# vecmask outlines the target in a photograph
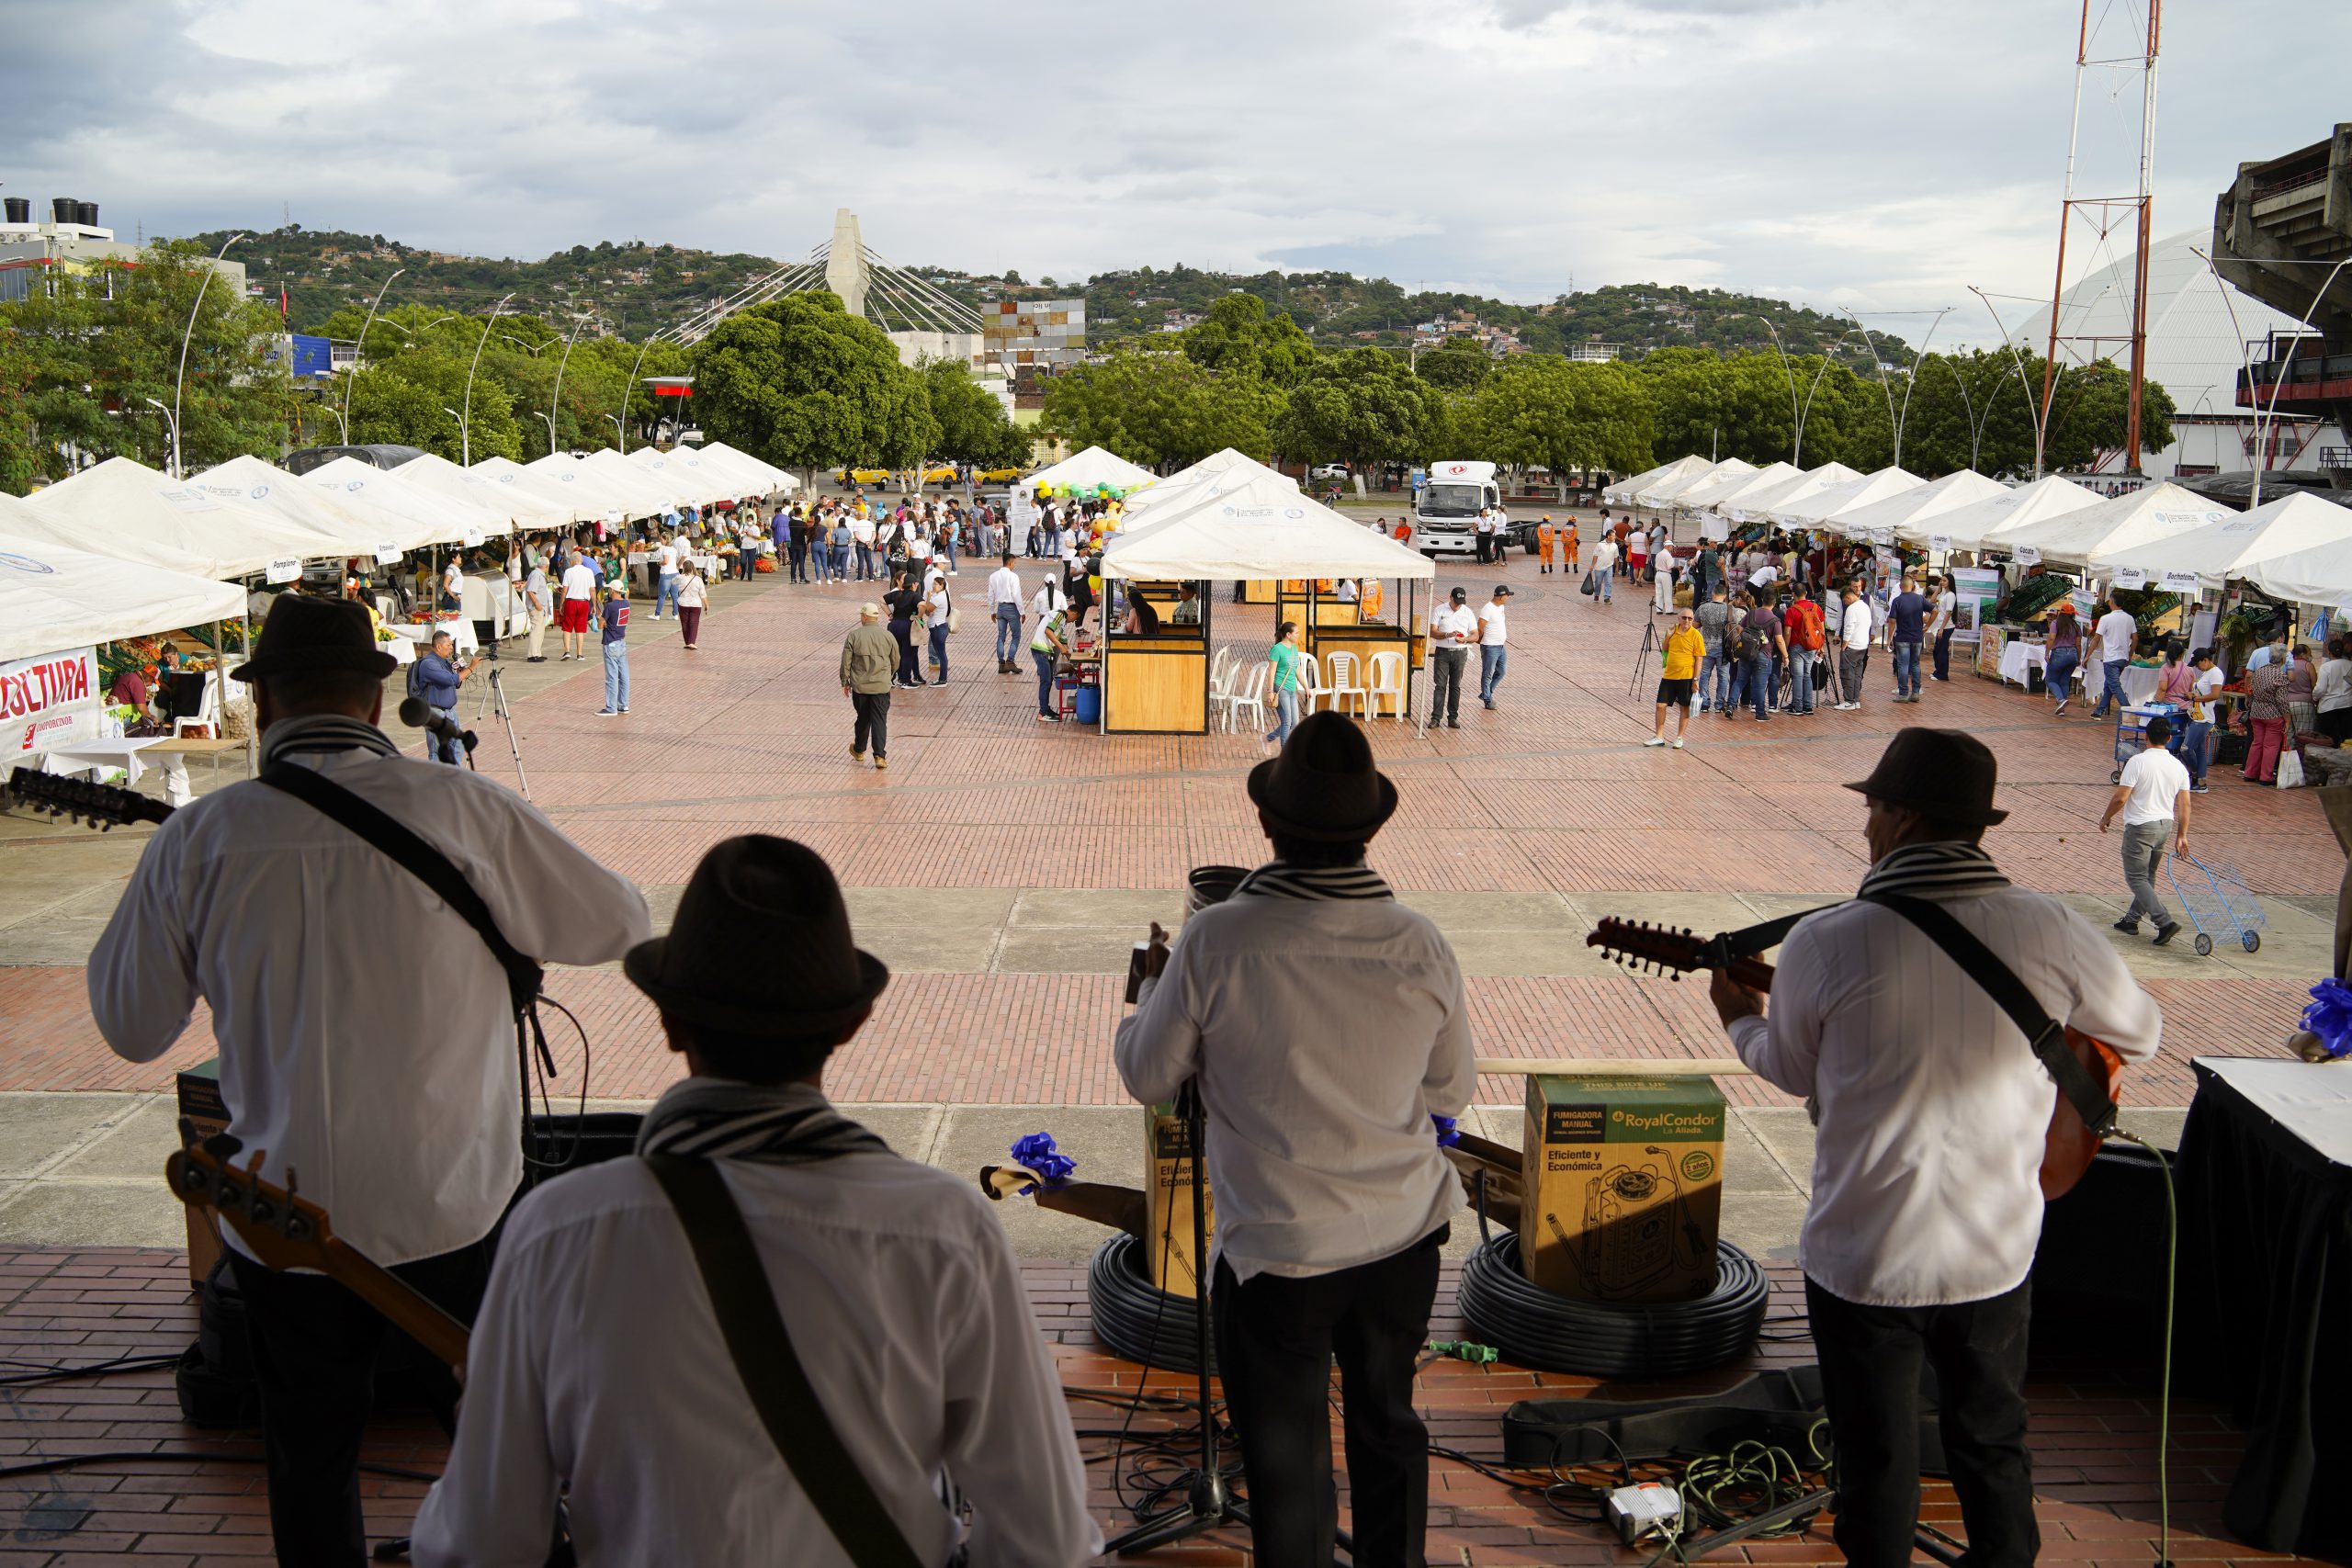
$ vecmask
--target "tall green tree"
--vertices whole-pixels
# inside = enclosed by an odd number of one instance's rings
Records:
[[[878,326],[846,312],[834,294],[814,291],[786,296],[732,314],[690,350],[686,359],[695,378],[695,413],[706,434],[783,468],[809,471],[837,464],[905,466],[919,460],[939,434],[922,376],[899,364],[897,350]]]
[[[1416,373],[1431,385],[1450,391],[1466,392],[1477,389],[1495,368],[1496,361],[1483,344],[1467,335],[1450,335],[1434,347],[1417,355]]]
[[[1635,368],[1619,362],[1582,363],[1551,355],[1516,355],[1499,366],[1464,406],[1461,419],[1471,446],[1485,459],[1520,467],[1544,466],[1565,486],[1570,470],[1632,472],[1652,466],[1655,437],[1655,411],[1648,385]]]
[[[920,367],[927,388],[930,409],[941,433],[930,456],[979,467],[1017,466],[1026,461],[1030,446],[1029,437],[1012,423],[999,400],[974,379],[966,365],[955,360],[934,360]]]
[[[1419,460],[1430,457],[1446,423],[1444,399],[1435,387],[1415,376],[1399,357],[1368,346],[1322,357],[1292,390],[1272,431],[1274,446],[1288,456],[1349,462],[1361,493],[1364,467],[1382,460]]]
[[[1271,427],[1283,408],[1282,394],[1259,377],[1245,373],[1212,374],[1187,355],[1147,350],[1116,353],[1102,364],[1077,366],[1054,378],[1046,394],[1045,429],[1079,446],[1099,445],[1135,462],[1161,467],[1190,463],[1227,446],[1247,453],[1269,452]]]
[[[1210,308],[1204,320],[1179,335],[1182,353],[1196,364],[1229,377],[1249,375],[1282,389],[1296,385],[1315,362],[1316,350],[1310,338],[1287,313],[1268,313],[1264,300],[1251,294],[1235,293],[1219,298]]]

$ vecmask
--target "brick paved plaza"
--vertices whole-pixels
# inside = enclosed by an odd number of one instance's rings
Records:
[[[633,629],[634,711],[602,719],[595,666],[504,664],[532,797],[586,848],[643,887],[662,924],[703,850],[747,829],[793,835],[824,852],[848,889],[858,934],[895,972],[874,1021],[829,1073],[832,1095],[906,1153],[969,1173],[1022,1133],[1049,1128],[1094,1179],[1139,1179],[1138,1125],[1108,1060],[1128,947],[1152,918],[1174,924],[1189,867],[1262,858],[1242,775],[1266,752],[1254,737],[1120,738],[1035,724],[1033,678],[996,674],[984,615],[967,613],[947,686],[896,696],[888,773],[853,764],[834,661],[865,586],[798,587],[718,585],[697,652],[641,607]],[[1702,985],[1620,973],[1583,945],[1604,913],[1715,930],[1849,895],[1865,867],[1861,799],[1848,791],[1903,722],[1971,728],[1999,754],[2008,820],[1986,842],[2013,878],[2066,897],[2104,927],[2125,906],[2116,838],[2099,833],[2112,730],[1961,671],[1916,706],[1894,707],[1882,655],[1859,715],[1694,720],[1688,751],[1645,749],[1657,661],[1635,672],[1646,598],[1629,592],[1602,607],[1514,558],[1510,670],[1497,710],[1425,737],[1386,719],[1370,732],[1403,798],[1373,863],[1449,933],[1463,962],[1481,1056],[1724,1056]],[[90,1023],[82,967],[147,830],[90,831],[3,817],[0,832],[0,1353],[37,1363],[178,1348],[192,1334],[176,1206],[160,1185],[175,1072],[214,1054],[202,1011],[181,1046],[146,1066],[113,1058]],[[2219,768],[2191,832],[2199,854],[2236,864],[2268,910],[2261,951],[2165,949],[2109,933],[2165,1010],[2164,1055],[2126,1083],[2127,1121],[2169,1142],[2188,1100],[2193,1054],[2277,1054],[2326,956],[2341,856],[2309,794],[2256,789]],[[0,1564],[113,1551],[163,1562],[266,1554],[254,1466],[120,1462],[0,1483]],[[2088,1374],[2041,1388],[2034,1410],[2051,1558],[2147,1562],[2154,1531],[2152,1405]],[[164,1374],[23,1390],[0,1419],[0,1464],[74,1452],[206,1449],[248,1454],[254,1444],[182,1427]],[[1785,1293],[1811,1159],[1803,1111],[1753,1079],[1723,1079],[1736,1112],[1726,1154],[1726,1234],[1770,1261]],[[1526,1494],[1441,1461],[1436,1562],[1640,1562]],[[595,1102],[643,1103],[680,1073],[646,1004],[614,968],[555,972],[548,991],[579,1015],[592,1043],[584,1090]],[[1004,1214],[1073,1386],[1131,1387],[1135,1371],[1099,1353],[1085,1325],[1081,1264],[1102,1231],[1012,1203]],[[2214,1517],[2236,1439],[2215,1409],[2177,1412],[2173,1494],[2176,1558],[2258,1557],[2219,1535]],[[1499,1408],[1533,1390],[1588,1382],[1440,1365],[1423,1381],[1442,1443],[1496,1458]],[[1488,1078],[1479,1124],[1516,1144],[1518,1078]],[[1218,604],[1217,635],[1261,654],[1272,612]],[[381,1457],[434,1469],[438,1433],[391,1425]],[[1807,1540],[1750,1547],[1754,1561],[1835,1561],[1821,1526]],[[376,1486],[384,1526],[404,1517],[420,1487],[388,1478]],[[582,1054],[568,1031],[556,1042],[562,1093],[582,1093]],[[513,779],[503,729],[482,722],[482,769]],[[1117,1529],[1107,1456],[1094,1463],[1106,1529]],[[1493,583],[1449,562],[1437,585]],[[956,583],[977,601],[986,572],[968,562]],[[1778,1361],[1808,1354],[1801,1339],[1763,1348]],[[1227,1548],[1154,1561],[1239,1561]],[[1116,1425],[1080,1403],[1080,1427]]]

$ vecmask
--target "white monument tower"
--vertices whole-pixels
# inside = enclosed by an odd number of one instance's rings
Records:
[[[841,299],[846,312],[854,317],[866,315],[866,297],[870,275],[857,215],[844,207],[838,209],[825,265],[825,287]]]

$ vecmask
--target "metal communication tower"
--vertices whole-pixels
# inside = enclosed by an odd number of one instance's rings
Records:
[[[2078,344],[2085,364],[2102,356],[2102,344],[2128,344],[2130,380],[2125,456],[2126,471],[2138,472],[2145,365],[2147,294],[2152,231],[2152,199],[2161,0],[2144,0],[2144,18],[2135,5],[2101,0],[2099,34],[2106,36],[2109,18],[2121,9],[2131,25],[2131,54],[2093,56],[2092,0],[2083,0],[2057,257],[2041,418],[2047,422],[2058,371],[2060,344]],[[2075,192],[2085,82],[2093,71],[2141,75],[2141,107],[2136,195],[2079,197]],[[2127,223],[2133,228],[2136,249],[2129,339],[2105,334],[2069,334],[2064,329],[2067,241],[2078,223],[2093,231],[2099,248],[2108,248],[2114,233]],[[2144,20],[2143,48],[2140,23]]]

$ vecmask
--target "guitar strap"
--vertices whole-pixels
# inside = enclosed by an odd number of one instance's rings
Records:
[[[771,1439],[798,1485],[856,1568],[924,1568],[842,1440],[797,1355],[750,1232],[720,1173],[706,1159],[666,1155],[642,1156],[662,1187],[684,1228],[734,1366]]]
[[[2064,1027],[2050,1017],[2014,972],[1945,909],[1936,904],[1900,894],[1881,892],[1861,895],[1860,898],[1905,917],[1935,942],[1996,1001],[2025,1035],[2034,1054],[2091,1133],[2104,1138],[2114,1130],[2118,1107],[2066,1045]]]

